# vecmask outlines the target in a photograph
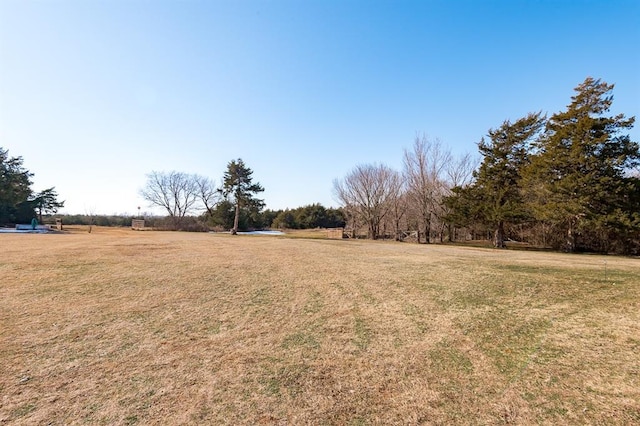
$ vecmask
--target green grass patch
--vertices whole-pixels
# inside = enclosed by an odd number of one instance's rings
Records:
[[[310,349],[317,349],[321,346],[315,336],[307,332],[297,332],[286,337],[283,342],[281,346],[285,349],[290,349],[296,347],[300,347]]]
[[[318,291],[314,291],[309,293],[308,299],[303,308],[303,312],[307,314],[314,314],[319,312],[323,309],[324,305],[324,298],[322,294]]]
[[[372,332],[367,322],[364,318],[360,316],[356,316],[354,322],[354,332],[355,336],[353,342],[358,349],[362,351],[366,350],[369,346],[372,338]]]
[[[419,333],[423,334],[429,332],[430,328],[429,324],[425,317],[423,310],[416,305],[411,303],[406,303],[403,308],[403,312],[406,316],[410,318]]]
[[[300,394],[303,385],[304,379],[309,369],[307,365],[301,364],[293,364],[289,365],[281,365],[261,376],[259,381],[265,394],[271,396],[282,397],[285,393],[290,397],[295,397]]]
[[[437,374],[451,374],[455,375],[462,374],[471,374],[473,371],[473,365],[468,355],[455,346],[455,342],[446,340],[441,342],[435,347],[429,351],[429,358],[432,367]]]
[[[12,416],[14,419],[18,419],[26,416],[34,411],[37,407],[36,405],[31,403],[27,403],[17,408],[12,412]]]
[[[504,375],[507,379],[512,380],[518,376],[530,361],[532,356],[540,350],[545,334],[551,325],[550,319],[542,317],[530,317],[518,312],[496,307],[481,312],[477,311],[468,317],[464,323],[459,323],[465,334],[470,337],[485,354],[492,359],[499,372]]]

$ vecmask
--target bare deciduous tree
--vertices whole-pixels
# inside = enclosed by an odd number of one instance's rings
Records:
[[[361,165],[357,166],[341,180],[334,180],[334,192],[337,199],[344,207],[349,216],[353,216],[356,221],[367,225],[369,238],[376,239],[380,233],[380,225],[390,210],[392,197],[396,196],[397,187],[392,184],[395,171],[386,166],[382,165]]]
[[[221,188],[220,190],[212,179],[198,175],[194,175],[194,181],[197,188],[198,197],[202,203],[209,216],[213,216],[215,207],[222,198]]]
[[[479,162],[477,158],[474,158],[470,153],[466,153],[455,158],[452,158],[445,169],[446,179],[446,186],[444,196],[447,197],[452,195],[452,189],[458,187],[464,187],[470,184],[473,178],[473,172],[477,169]],[[451,223],[447,223],[443,220],[442,226],[447,228],[448,238],[449,242],[453,242],[456,238],[457,229]],[[450,215],[451,210],[444,202],[441,205],[443,219]]]
[[[168,172],[160,172],[152,171],[147,177],[147,182],[144,188],[140,192],[141,196],[152,204],[164,208],[170,216],[174,229],[178,229],[180,223],[185,216],[195,210],[199,197],[199,189],[194,175],[174,171]]]
[[[452,159],[449,151],[443,148],[439,140],[429,140],[426,136],[416,137],[411,151],[404,149],[404,170],[407,187],[412,209],[418,217],[418,226],[422,228],[418,230],[418,242],[420,242],[420,234],[424,234],[426,243],[430,242],[432,218],[436,211],[437,206],[441,205],[441,200],[443,192],[445,169]]]
[[[472,179],[474,170],[478,167],[479,161],[470,154],[466,153],[456,158],[452,158],[445,170],[447,181],[449,188],[468,186]]]
[[[87,208],[86,206],[85,209],[85,215],[87,216],[88,222],[88,233],[92,233],[93,224],[94,226],[96,207],[92,205]]]
[[[402,241],[401,230],[401,223],[407,211],[407,198],[405,188],[405,180],[403,175],[399,172],[393,170],[389,177],[390,194],[389,201],[390,218],[394,231],[394,237],[396,241]]]

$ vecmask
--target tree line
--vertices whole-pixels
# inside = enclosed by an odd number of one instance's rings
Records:
[[[200,175],[174,171],[168,172],[158,172],[154,171],[147,175],[146,185],[140,192],[141,196],[153,205],[163,208],[168,214],[165,226],[170,229],[191,230],[206,230],[210,228],[230,231],[234,234],[241,230],[270,228],[271,227],[295,229],[344,226],[345,221],[340,209],[328,209],[318,203],[289,210],[264,210],[265,202],[256,195],[264,190],[261,184],[253,181],[253,171],[240,159],[229,161],[222,178],[222,183],[219,187],[214,180]]]
[[[450,228],[447,220],[450,210],[444,202],[445,198],[452,193],[452,188],[464,185],[471,180],[476,161],[468,154],[456,157],[438,140],[432,140],[424,136],[417,136],[411,149],[405,149],[403,159],[403,168],[401,172],[382,164],[368,164],[358,165],[343,178],[334,180],[333,189],[335,197],[341,204],[347,220],[348,231],[352,237],[359,237],[364,230],[367,239],[392,238],[398,241],[412,239],[417,242],[429,243],[435,240],[454,239],[454,231]]]
[[[263,229],[272,227],[294,229],[325,227],[343,227],[345,222],[341,209],[326,208],[318,203],[292,209],[278,210],[264,209],[266,203],[255,196],[264,190],[260,184],[252,180],[253,171],[240,159],[229,161],[220,186],[205,176],[174,171],[168,172],[152,172],[148,174],[146,184],[140,193],[150,204],[161,207],[167,212],[167,217],[145,216],[147,225],[159,229],[206,231],[210,229],[230,230],[234,233],[240,230]],[[64,201],[59,201],[55,186],[36,193],[32,188],[33,173],[26,169],[22,157],[11,157],[8,151],[0,147],[0,226],[29,223],[35,218],[41,223],[64,206]],[[65,225],[130,226],[133,215],[98,215],[90,212],[84,215],[74,214],[57,215]]]
[[[640,253],[640,148],[627,133],[633,126],[635,117],[627,118],[623,114],[611,115],[613,85],[589,77],[574,89],[575,93],[566,109],[548,118],[540,112],[532,113],[514,121],[506,120],[477,143],[481,161],[476,164],[468,155],[456,158],[438,141],[417,137],[411,149],[404,151],[402,173],[381,164],[358,165],[343,178],[334,181],[334,192],[344,208],[350,229],[354,234],[364,229],[369,239],[392,235],[397,240],[413,239],[418,242],[451,241],[463,239],[490,238],[495,247],[505,247],[506,241],[515,241],[572,252],[581,250],[603,252]]]
[[[59,201],[55,186],[36,193],[32,188],[32,181],[33,173],[24,167],[22,157],[10,157],[8,150],[0,148],[0,225],[14,225],[20,223],[30,223],[34,218],[42,222],[43,216],[55,213],[64,206],[64,201]]]

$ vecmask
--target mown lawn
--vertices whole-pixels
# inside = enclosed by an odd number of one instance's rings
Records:
[[[0,234],[0,424],[506,424],[631,424],[640,422],[640,259],[381,242],[136,231],[94,228],[94,232],[51,235]]]

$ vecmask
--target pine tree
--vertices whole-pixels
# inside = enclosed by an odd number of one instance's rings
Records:
[[[36,195],[32,201],[38,214],[38,219],[42,224],[43,217],[42,219],[43,214],[53,214],[57,213],[58,209],[64,207],[64,201],[58,201],[58,195],[54,187],[43,190]]]
[[[634,117],[628,119],[622,114],[607,116],[613,101],[612,91],[613,85],[589,77],[574,89],[576,93],[566,111],[554,114],[548,122],[545,135],[536,146],[537,150],[526,173],[526,181],[532,207],[537,219],[563,229],[566,237],[565,246],[566,251],[576,251],[578,234],[591,227],[610,227],[609,221],[614,221],[622,226],[633,226],[633,211],[629,211],[629,199],[634,197],[634,183],[632,178],[626,178],[624,174],[640,160],[639,145],[621,132],[633,127]]]
[[[528,165],[529,159],[530,145],[539,134],[544,125],[544,118],[541,113],[531,113],[515,122],[505,121],[498,129],[490,129],[488,133],[489,141],[482,139],[477,146],[483,158],[480,168],[474,172],[475,183],[464,188],[456,188],[453,196],[448,199],[447,205],[454,210],[450,216],[460,222],[460,217],[466,217],[468,221],[478,221],[493,228],[493,243],[495,248],[504,248],[505,226],[507,222],[515,223],[530,217],[522,196],[521,177],[522,169]]]
[[[223,181],[223,193],[225,197],[232,196],[235,209],[234,225],[231,231],[233,235],[237,234],[239,223],[241,209],[254,210],[260,211],[264,206],[263,201],[253,197],[254,194],[265,191],[259,183],[252,183],[252,177],[253,171],[245,165],[242,159],[237,159],[228,163],[227,170],[224,174]]]
[[[31,184],[31,177],[34,175],[23,167],[23,161],[22,157],[9,157],[8,151],[0,147],[0,224],[3,224],[30,221],[33,217],[34,211],[33,204],[30,200],[32,195]]]

